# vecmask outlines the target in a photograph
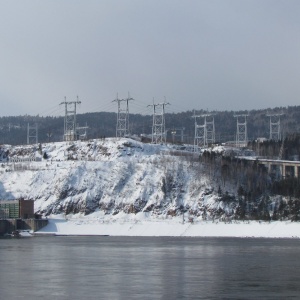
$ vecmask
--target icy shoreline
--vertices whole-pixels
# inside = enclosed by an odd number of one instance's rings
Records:
[[[230,223],[206,221],[202,221],[194,223],[182,223],[177,220],[159,221],[161,220],[149,221],[129,221],[123,222],[71,219],[72,220],[58,219],[49,219],[49,224],[35,234],[40,235],[71,235],[69,236],[89,235],[100,236],[98,235],[121,236],[147,236],[202,237],[237,237],[272,238],[300,238],[300,223],[277,221],[272,222],[244,221],[239,221]]]

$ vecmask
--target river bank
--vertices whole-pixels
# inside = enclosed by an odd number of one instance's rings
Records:
[[[49,219],[49,224],[34,234],[40,235],[93,235],[128,236],[172,236],[201,237],[229,237],[284,238],[300,238],[300,223],[287,221],[260,222],[258,221],[235,221],[230,223],[207,221],[201,221],[192,223],[188,222],[183,222],[177,219],[173,220],[152,220],[134,221],[130,220],[125,222],[107,221],[100,220],[76,219],[67,220],[63,219]]]

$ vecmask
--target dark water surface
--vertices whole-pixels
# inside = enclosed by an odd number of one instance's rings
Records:
[[[284,239],[250,239],[228,238],[177,238],[133,237],[35,237],[19,239],[0,239],[0,299],[300,299],[300,240]]]

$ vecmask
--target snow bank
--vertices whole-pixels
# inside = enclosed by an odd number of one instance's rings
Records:
[[[255,222],[257,221],[228,223],[205,221],[194,223],[183,223],[178,220],[159,221],[147,220],[142,221],[114,222],[106,222],[102,220],[87,220],[73,219],[69,220],[59,219],[49,219],[49,224],[34,234],[43,235],[43,234],[66,235],[99,235],[122,236],[169,236],[202,237],[239,237],[272,238],[300,238],[300,224],[292,222]]]

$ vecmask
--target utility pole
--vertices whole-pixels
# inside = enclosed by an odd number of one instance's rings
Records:
[[[215,133],[214,118],[214,114],[211,113],[196,115],[194,109],[194,115],[192,116],[195,120],[195,126],[194,147],[194,151],[196,152],[202,147],[206,147],[210,144],[213,144],[215,141]],[[200,125],[197,123],[197,118],[201,118],[203,119],[203,123],[204,124]]]
[[[272,113],[267,113],[267,117],[271,118],[270,119],[270,133],[269,138],[270,140],[279,141],[281,138],[281,134],[280,117],[284,114],[282,113],[278,113],[270,114]]]
[[[81,100],[80,102],[77,95],[77,101],[73,101],[67,102],[65,96],[65,101],[61,103],[60,104],[60,105],[64,104],[65,106],[65,110],[64,129],[64,140],[67,141],[74,141],[77,139],[76,124],[76,106],[77,104],[81,104]]]
[[[174,128],[171,132],[172,138],[172,143],[174,144],[175,143],[175,139],[176,131]]]
[[[162,103],[154,104],[154,100],[153,99],[153,104],[147,106],[152,106],[153,108],[153,117],[152,136],[152,143],[158,144],[161,143],[165,143],[166,141],[165,117],[164,115],[165,113],[165,106],[170,104],[165,101]]]
[[[86,140],[87,138],[87,129],[90,127],[88,127],[86,122],[86,126],[83,126],[79,127],[79,125],[77,125],[76,130],[77,134],[78,132],[78,138],[79,136],[80,140]]]
[[[129,101],[134,100],[134,99],[130,97],[129,92],[128,94],[128,98],[124,99],[118,99],[118,94],[117,97],[113,102],[117,102],[118,104],[117,122],[116,129],[116,137],[124,137],[129,135]],[[125,103],[125,108],[124,105],[122,107],[122,103]]]
[[[185,137],[184,133],[185,127],[180,127],[182,128],[175,128],[176,132],[177,130],[180,131],[180,138],[182,144],[184,141],[184,135]]]
[[[49,129],[46,134],[46,135],[48,139],[48,143],[49,143],[53,134],[52,133],[50,129]]]
[[[183,127],[179,127],[181,128],[173,128],[172,127],[171,132],[173,143],[174,145],[175,139],[176,137],[180,137],[180,141],[183,145],[184,140],[184,137],[186,137],[186,135],[184,135],[184,132],[185,128]],[[169,129],[166,129],[166,133],[168,130]]]
[[[246,147],[248,142],[247,127],[247,117],[249,116],[248,112],[247,114],[243,114],[235,115],[233,116],[237,118],[237,125],[236,142],[236,146],[239,147]]]
[[[278,160],[282,160],[283,156],[284,148],[284,135],[282,138],[281,145],[279,153]]]
[[[28,122],[27,131],[27,144],[38,144],[38,126],[36,122],[36,124],[32,126],[31,127],[29,123]]]

